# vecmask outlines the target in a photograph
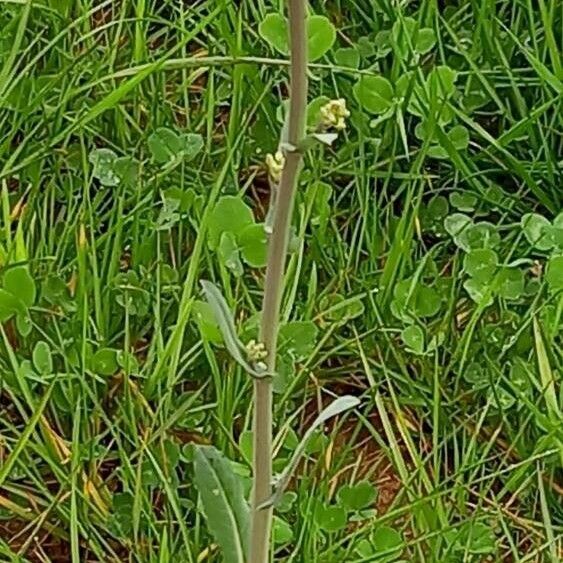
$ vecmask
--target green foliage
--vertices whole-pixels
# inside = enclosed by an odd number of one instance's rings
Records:
[[[375,487],[367,481],[361,481],[353,485],[346,485],[339,489],[338,494],[338,499],[343,506],[350,510],[357,511],[369,506],[374,502],[377,493]]]
[[[359,50],[355,47],[349,47],[345,48],[340,48],[335,51],[334,56],[335,61],[338,65],[355,69],[359,68],[360,64],[360,54]]]
[[[164,164],[183,159],[187,161],[191,160],[200,152],[203,147],[203,139],[201,135],[189,133],[180,134],[169,128],[162,127],[155,130],[148,138],[148,146],[154,160],[157,164]]]
[[[546,274],[546,280],[550,289],[553,291],[559,291],[563,289],[563,255],[553,255],[548,262]]]
[[[36,370],[41,374],[48,375],[52,373],[53,369],[53,364],[51,355],[51,351],[49,345],[44,341],[38,341],[35,345],[33,349],[33,364]]]
[[[252,267],[260,268],[265,266],[267,261],[267,238],[265,228],[263,224],[251,224],[244,228],[240,234],[239,241],[241,251],[241,255],[245,262]]]
[[[357,550],[360,556],[368,558],[377,557],[377,561],[388,562],[397,561],[404,546],[404,541],[400,533],[392,527],[386,526],[379,526],[370,534],[369,539],[363,540],[360,543]]]
[[[336,505],[328,505],[318,504],[314,512],[315,523],[323,530],[327,532],[336,532],[344,528],[347,522],[346,512],[343,507]]]
[[[109,348],[100,348],[92,357],[91,364],[91,368],[96,374],[107,376],[113,375],[118,369],[118,355],[117,350]]]
[[[133,184],[137,176],[137,165],[133,159],[126,156],[119,158],[113,150],[106,148],[97,148],[91,151],[88,158],[93,167],[92,172],[93,177],[97,179],[102,186],[113,187],[121,183],[128,184]]]
[[[394,92],[393,87],[389,81],[382,76],[365,76],[360,78],[354,87],[354,93],[356,98],[362,109],[373,114],[380,114],[384,113],[393,107],[394,101]]]
[[[21,336],[27,336],[31,330],[31,325],[29,319],[29,310],[35,302],[37,292],[35,282],[26,266],[15,266],[6,270],[4,274],[0,291],[0,322],[4,322],[14,317],[16,318],[16,325]]]
[[[233,473],[227,460],[215,448],[200,446],[195,449],[194,465],[195,475],[195,483],[198,489],[209,528],[221,548],[225,560],[240,563],[245,563],[248,552],[248,537],[249,521],[248,508],[244,499],[239,478]]]
[[[391,36],[393,45],[398,56],[404,59],[408,60],[413,53],[424,54],[431,50],[434,46],[436,42],[436,36],[433,28],[420,28],[414,18],[410,17],[405,17],[396,20],[392,27]]]
[[[287,260],[274,388],[274,474],[288,479],[275,499],[272,561],[405,561],[558,560],[563,514],[560,506],[563,229],[561,182],[561,17],[554,2],[377,2],[309,4],[310,54],[306,152],[292,218],[291,253]],[[258,340],[271,188],[264,165],[265,155],[278,149],[288,105],[288,38],[285,3],[85,2],[36,0],[0,3],[0,353],[3,522],[32,521],[44,559],[169,561],[230,560],[205,516],[212,487],[196,488],[196,444],[212,444],[220,451],[244,506],[250,499],[252,451],[252,394],[246,343]],[[325,136],[321,107],[342,97],[351,113],[337,139]],[[37,542],[12,542],[0,529],[0,560],[34,560]],[[343,392],[361,398],[361,405],[312,426],[318,412]],[[213,280],[223,295],[207,301],[197,285],[200,279]],[[200,477],[210,478],[209,461],[199,462]]]
[[[308,44],[308,55],[310,61],[315,61],[321,58],[331,49],[336,39],[336,29],[327,17],[320,15],[313,15],[308,18],[307,22]],[[270,13],[261,21],[258,29],[261,36],[266,41],[276,50],[284,55],[288,54],[288,26],[287,19],[281,15],[276,13]]]
[[[284,353],[288,353],[297,358],[306,358],[314,349],[318,336],[318,330],[315,324],[310,321],[294,321],[283,324],[280,328],[279,332],[280,344],[280,350]]]
[[[248,374],[257,377],[263,376],[265,367],[260,366],[256,363],[247,361],[247,351],[244,345],[240,340],[236,332],[233,316],[226,301],[218,287],[206,280],[202,280],[201,285],[209,306],[213,314],[214,320],[221,332],[226,347],[232,358],[244,368]]]

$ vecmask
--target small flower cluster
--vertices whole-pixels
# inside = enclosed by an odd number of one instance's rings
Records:
[[[257,342],[253,339],[246,344],[246,350],[249,361],[256,363],[263,362],[261,361],[265,360],[268,354],[264,344],[260,342]]]
[[[346,106],[346,100],[342,98],[331,100],[320,108],[320,112],[322,120],[322,125],[326,128],[333,128],[337,130],[342,130],[346,128],[346,118],[350,117],[350,113]]]
[[[266,159],[266,164],[270,178],[275,182],[280,182],[281,174],[285,164],[285,157],[281,151],[277,151],[275,155],[267,154]]]

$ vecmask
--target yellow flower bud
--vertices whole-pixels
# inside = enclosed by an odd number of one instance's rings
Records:
[[[266,160],[265,160],[269,175],[274,182],[279,182],[281,175],[283,169],[285,164],[285,157],[281,151],[277,151],[275,155],[269,154],[266,155]]]
[[[344,98],[331,100],[323,106],[320,109],[322,124],[325,128],[333,128],[338,130],[342,130],[346,128],[346,118],[349,118],[350,113],[346,107],[346,102]]]

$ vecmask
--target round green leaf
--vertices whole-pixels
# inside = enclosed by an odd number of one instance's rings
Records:
[[[96,148],[90,152],[88,159],[93,166],[93,176],[99,180],[102,185],[107,186],[117,186],[119,183],[119,177],[115,171],[114,166],[117,156],[115,152],[110,149],[104,148]]]
[[[467,274],[474,278],[474,279],[486,282],[494,276],[498,263],[498,255],[492,250],[487,248],[471,250],[464,258],[464,268]]]
[[[237,236],[249,225],[254,222],[252,211],[239,196],[223,196],[216,204],[209,217],[208,240],[208,244],[211,250],[215,250],[218,247],[222,233],[226,232],[230,232]]]
[[[443,219],[447,214],[449,210],[448,202],[446,198],[440,195],[436,195],[427,203],[426,212],[429,219],[436,220]]]
[[[354,94],[362,109],[374,114],[380,114],[385,112],[393,106],[393,88],[390,82],[382,76],[362,76],[354,87]]]
[[[434,46],[436,42],[436,35],[433,29],[429,28],[423,28],[418,30],[416,37],[415,49],[419,54],[424,54],[430,51]]]
[[[238,244],[235,235],[231,232],[223,232],[221,236],[218,251],[218,255],[224,266],[230,270],[236,276],[242,275],[243,271],[243,267],[240,260]]]
[[[17,313],[25,313],[26,309],[24,304],[12,294],[12,293],[0,288],[0,322],[5,322]]]
[[[470,297],[475,303],[485,305],[483,306],[488,306],[492,304],[493,300],[492,292],[489,284],[482,281],[483,280],[472,278],[465,281],[463,285]]]
[[[418,317],[431,317],[438,313],[441,307],[441,298],[439,293],[434,288],[423,285],[417,288],[415,292],[415,311]]]
[[[410,325],[403,330],[401,334],[402,339],[405,345],[414,353],[420,355],[424,354],[425,344],[425,336],[423,330],[417,325]]]
[[[510,268],[506,267],[501,270],[497,281],[498,285],[498,294],[502,297],[509,300],[515,300],[521,297],[524,291],[524,276],[522,271],[518,268]]]
[[[16,318],[16,326],[18,331],[20,335],[25,337],[31,333],[32,327],[31,319],[27,310],[26,311],[17,313]]]
[[[436,95],[437,95],[440,100],[448,99],[456,92],[455,83],[457,79],[457,72],[446,65],[441,65],[432,69],[427,78],[427,85],[431,98]]]
[[[246,263],[253,267],[261,268],[265,266],[267,261],[267,236],[263,224],[252,224],[244,228],[240,234],[238,240],[241,250],[242,257]]]
[[[549,260],[547,266],[546,274],[545,278],[550,290],[555,291],[563,290],[563,258],[562,254],[557,256],[552,256]]]
[[[472,219],[466,215],[461,213],[455,213],[445,218],[444,227],[447,232],[454,238],[458,236],[468,228],[472,223]]]
[[[24,303],[26,307],[30,307],[34,304],[36,297],[36,286],[34,281],[26,266],[19,266],[8,269],[4,275],[4,289],[11,293],[23,303]]]
[[[123,184],[129,186],[133,186],[137,180],[139,172],[139,163],[130,156],[124,156],[122,157],[116,158],[113,164],[113,170]]]
[[[456,241],[459,246],[464,249],[467,250],[478,248],[496,248],[500,242],[500,236],[497,227],[491,223],[483,221],[478,223],[471,225],[460,234]]]
[[[377,495],[377,492],[374,486],[368,481],[362,481],[353,485],[344,485],[338,492],[338,499],[342,505],[351,510],[357,511],[373,504]]]
[[[310,61],[314,61],[319,59],[330,50],[336,39],[336,29],[326,16],[319,15],[309,17],[307,23],[308,45],[308,56]]]
[[[288,54],[288,26],[286,18],[278,13],[271,13],[266,16],[259,25],[258,29],[260,36],[270,44],[276,50],[283,54]]]
[[[401,534],[392,528],[385,526],[381,526],[373,533],[372,540],[377,552],[381,552],[401,549],[403,545],[403,540]]]
[[[117,350],[108,348],[102,348],[93,355],[91,363],[92,371],[100,375],[111,376],[117,371],[119,367],[117,359]]]
[[[320,528],[328,532],[335,532],[345,527],[347,522],[346,512],[343,507],[336,505],[324,505],[320,504],[316,507],[315,514],[315,521]]]
[[[360,54],[358,50],[354,47],[350,47],[346,48],[342,48],[335,50],[334,57],[336,64],[341,66],[355,69],[359,68],[360,60]]]
[[[448,132],[447,136],[453,145],[457,150],[462,150],[466,149],[469,143],[469,133],[466,127],[460,125],[456,125]]]
[[[190,133],[182,135],[182,148],[183,156],[186,161],[190,161],[203,149],[204,143],[202,135],[194,133]]]
[[[283,545],[287,544],[291,542],[293,538],[293,532],[291,527],[288,522],[278,516],[274,516],[273,523],[273,540],[276,545]]]
[[[546,218],[539,214],[535,213],[529,213],[522,216],[521,225],[525,235],[530,244],[540,250],[545,251],[553,247],[553,242],[549,234],[549,230],[551,226],[550,222]]]
[[[160,127],[148,137],[148,146],[156,163],[166,163],[179,155],[183,148],[183,139],[174,131],[165,127]]]
[[[280,344],[280,348],[290,352],[297,358],[305,358],[314,350],[318,335],[318,327],[311,321],[292,321],[282,325],[279,332]]]
[[[452,192],[449,197],[449,200],[452,206],[462,211],[467,212],[473,211],[477,202],[477,198],[469,193],[461,192]]]
[[[51,374],[53,371],[53,366],[51,352],[49,345],[44,341],[39,341],[35,344],[32,355],[33,364],[35,368],[40,374],[47,375]]]

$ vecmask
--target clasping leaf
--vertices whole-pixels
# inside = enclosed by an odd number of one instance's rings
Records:
[[[217,450],[210,446],[197,446],[195,450],[194,464],[195,474],[195,483],[200,495],[209,529],[222,549],[224,561],[231,563],[245,563],[248,551],[249,523],[249,510],[243,495],[241,483],[239,479],[232,470],[227,459]]]

